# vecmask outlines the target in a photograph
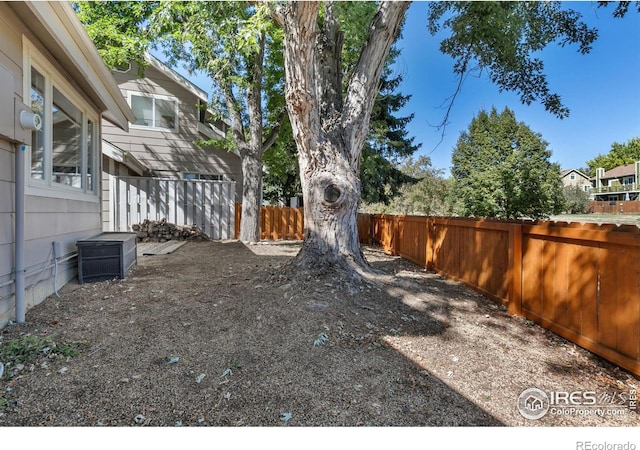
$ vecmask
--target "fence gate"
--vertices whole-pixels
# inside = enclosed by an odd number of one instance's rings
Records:
[[[109,212],[114,231],[130,231],[133,224],[141,223],[146,219],[153,221],[165,219],[169,222],[181,226],[198,225],[211,239],[233,239],[235,226],[235,182],[136,177],[113,177],[110,192]]]

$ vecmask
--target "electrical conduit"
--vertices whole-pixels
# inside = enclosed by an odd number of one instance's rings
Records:
[[[25,145],[16,144],[15,146],[15,314],[17,323],[24,323],[26,310],[25,299],[25,273],[24,250],[24,234],[25,212],[25,155]]]

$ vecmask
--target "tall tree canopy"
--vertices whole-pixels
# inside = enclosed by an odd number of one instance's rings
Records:
[[[411,156],[420,148],[421,144],[414,144],[414,138],[409,136],[405,126],[414,118],[413,114],[403,117],[397,117],[397,113],[411,97],[396,92],[403,78],[399,75],[391,78],[391,71],[387,69],[381,80],[379,91],[375,101],[370,121],[370,130],[362,152],[360,167],[361,197],[363,202],[388,204],[400,191],[401,186],[414,180],[397,167],[397,163]],[[264,190],[264,198],[275,203],[287,203],[290,197],[297,196],[301,193],[295,143],[292,139],[283,139],[265,153],[264,160],[266,170]],[[283,136],[291,136],[289,126]],[[388,66],[394,62],[391,58],[387,62]]]
[[[500,114],[493,108],[491,112],[481,111],[472,121],[467,131],[462,133],[452,154],[452,175],[455,181],[454,191],[460,202],[460,213],[465,216],[490,217],[514,219],[519,218],[545,218],[552,214],[561,212],[564,206],[559,165],[550,162],[551,152],[547,149],[548,143],[522,122],[517,122],[514,113],[507,108]]]
[[[220,116],[224,116],[230,122],[231,136],[227,141],[207,143],[238,154],[241,160],[243,177],[243,195],[240,240],[254,242],[259,240],[259,207],[262,197],[262,155],[276,140],[286,114],[283,95],[284,73],[282,55],[282,30],[273,23],[265,5],[245,2],[190,2],[160,1],[156,2],[79,2],[76,7],[78,14],[106,61],[113,66],[132,60],[143,61],[143,53],[151,47],[162,48],[172,65],[183,63],[192,71],[201,70],[210,76],[217,89],[212,105]]]
[[[334,3],[298,2],[270,4],[276,21],[283,24],[286,77],[286,100],[299,158],[302,188],[305,199],[305,243],[294,264],[303,268],[344,268],[351,276],[367,268],[358,244],[356,215],[360,188],[359,164],[380,76],[391,45],[400,28],[409,3],[382,1],[368,26],[367,37],[352,71],[343,74],[340,62],[342,36]],[[433,34],[444,29],[450,33],[440,48],[455,59],[455,71],[462,77],[475,67],[485,72],[500,88],[517,92],[524,103],[540,102],[552,113],[564,118],[569,112],[557,94],[550,92],[541,61],[533,56],[550,43],[577,44],[582,54],[587,52],[598,34],[580,20],[580,13],[565,10],[560,2],[434,2],[430,4],[429,29]]]
[[[272,17],[283,29],[286,104],[298,153],[302,190],[305,202],[305,242],[293,265],[302,269],[339,270],[354,278],[368,269],[358,243],[356,215],[361,189],[360,162],[379,81],[392,44],[401,27],[409,2],[385,1],[375,3],[375,13],[347,20],[343,10],[349,2],[270,2],[248,5],[256,9],[268,7]],[[429,30],[433,33],[444,30],[450,35],[442,41],[441,50],[455,58],[454,71],[463,79],[465,74],[474,69],[485,72],[500,89],[517,92],[524,103],[539,102],[558,117],[566,117],[569,111],[558,95],[549,90],[542,61],[534,55],[554,41],[562,45],[576,44],[581,53],[587,53],[597,36],[596,30],[588,28],[581,20],[580,14],[564,7],[571,3],[549,2],[434,2],[429,5]],[[355,52],[344,52],[345,44],[358,41],[344,39],[353,34],[363,37]],[[208,27],[225,33],[244,35],[212,21]],[[343,64],[344,55],[354,57]]]
[[[454,71],[462,80],[469,71],[485,71],[489,77],[500,89],[516,92],[524,104],[539,102],[551,113],[561,118],[569,116],[569,108],[562,103],[560,95],[550,91],[544,69],[543,61],[535,55],[551,43],[557,42],[562,46],[576,43],[580,52],[584,54],[591,50],[591,44],[597,39],[597,31],[581,22],[581,13],[564,8],[561,2],[516,1],[512,2],[472,2],[432,2],[429,7],[428,30],[434,35],[443,28],[448,29],[451,34],[441,42],[440,49],[455,60]]]
[[[596,168],[604,168],[605,170],[609,170],[619,166],[628,165],[640,160],[640,137],[635,137],[622,144],[615,142],[612,145],[610,151],[606,154],[601,154],[586,162],[588,169],[588,175],[593,177],[596,173]]]

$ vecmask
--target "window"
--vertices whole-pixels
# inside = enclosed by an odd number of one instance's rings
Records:
[[[571,181],[572,180],[575,180],[575,174],[572,173],[570,176]]]
[[[51,194],[51,189],[69,192],[96,195],[97,188],[94,177],[97,159],[96,152],[100,150],[96,144],[98,129],[96,124],[100,116],[86,103],[66,80],[32,44],[24,38],[25,98],[32,110],[42,117],[42,128],[32,132],[32,144],[30,150],[30,188],[47,188],[47,195]]]
[[[53,182],[80,188],[82,184],[82,149],[83,145],[82,138],[83,121],[81,111],[70,102],[57,88],[53,86],[52,126]]]
[[[49,102],[45,97],[46,93],[45,80],[44,76],[32,67],[31,70],[31,92],[30,90],[31,109],[43,119],[42,125],[40,130],[32,132],[31,167],[31,174],[32,178],[44,180],[45,166],[45,159],[44,155],[45,151],[45,131],[47,127],[46,117],[44,113],[45,109],[45,105]]]
[[[195,180],[218,181],[223,181],[227,179],[224,175],[216,174],[210,174],[190,173],[183,173],[183,179],[188,180]]]
[[[146,127],[154,129],[172,131],[178,131],[178,103],[176,99],[165,96],[153,96],[139,93],[129,92],[129,103],[136,119],[133,125],[139,127]]]

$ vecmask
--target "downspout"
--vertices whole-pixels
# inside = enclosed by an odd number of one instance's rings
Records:
[[[24,157],[26,146],[23,144],[14,144],[15,152],[15,314],[17,323],[24,323],[26,310],[25,301],[25,273],[24,250],[25,196],[25,179],[24,181],[25,167]]]

